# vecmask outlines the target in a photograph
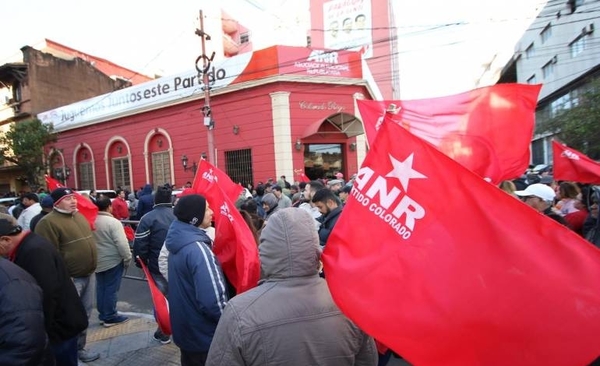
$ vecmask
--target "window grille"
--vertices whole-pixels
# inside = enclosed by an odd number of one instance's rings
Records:
[[[123,189],[130,188],[130,183],[131,181],[129,173],[129,162],[128,158],[116,158],[112,160],[113,190],[120,186]]]
[[[78,186],[80,190],[90,190],[95,189],[93,181],[93,166],[91,162],[85,162],[78,165],[79,184]]]
[[[155,187],[161,186],[167,183],[173,184],[175,182],[170,182],[171,173],[170,169],[169,154],[167,150],[163,152],[152,153],[152,171],[153,183]]]
[[[226,172],[234,183],[241,183],[245,188],[249,183],[254,184],[251,149],[243,149],[239,150],[227,151],[225,153],[226,168]]]

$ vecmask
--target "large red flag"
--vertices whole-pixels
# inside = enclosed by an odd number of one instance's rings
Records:
[[[529,147],[533,132],[537,99],[541,85],[509,84],[499,84],[482,88],[459,94],[437,98],[417,100],[391,100],[377,101],[359,100],[358,104],[368,141],[371,147],[386,110],[395,108],[397,112],[392,118],[412,133],[431,143],[444,153],[474,172],[496,184],[506,179],[513,179],[522,175],[528,166],[530,158]]]
[[[214,213],[215,227],[216,231],[213,251],[219,260],[224,273],[235,288],[237,295],[256,286],[260,278],[260,265],[257,246],[252,233],[236,208],[233,200],[230,196],[233,192],[232,185],[240,188],[235,197],[239,197],[242,187],[232,182],[226,174],[206,161],[202,160],[192,187],[194,191],[205,196]]]
[[[95,230],[95,222],[98,212],[98,207],[91,201],[79,193],[72,191],[77,199],[77,208],[80,213],[84,216],[89,223],[92,230]],[[46,174],[45,178],[48,189],[50,192],[55,189],[65,187],[61,184],[58,181],[47,175]]]
[[[580,152],[558,142],[553,140],[552,142],[553,152],[553,176],[555,180],[562,180],[593,184],[600,184],[600,163],[596,162]]]
[[[169,308],[168,300],[159,289],[149,271],[149,270],[142,260],[138,256],[136,259],[140,264],[145,275],[148,283],[155,311],[155,318],[160,329],[164,334],[168,335],[172,335],[172,330],[170,321]]]
[[[368,333],[400,354],[414,365],[528,365],[564,366],[588,365],[600,352],[600,251],[573,232],[536,211],[482,179],[395,123],[385,122],[359,172],[349,199],[329,239],[323,256],[326,278],[334,299],[344,313]]]

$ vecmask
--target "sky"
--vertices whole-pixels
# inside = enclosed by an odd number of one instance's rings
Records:
[[[20,48],[25,45],[32,45],[46,38],[95,56],[102,57],[120,65],[151,76],[175,74],[193,68],[195,59],[200,53],[200,39],[193,32],[199,27],[198,14],[201,8],[209,18],[216,20],[216,3],[253,30],[253,40],[260,39],[269,44],[303,45],[309,20],[308,0],[174,0],[170,2],[152,2],[137,0],[108,0],[98,3],[75,0],[22,0],[3,4],[5,36],[0,44],[0,65],[21,56]],[[520,34],[533,19],[532,10],[539,6],[544,0],[421,0],[417,1],[393,0],[400,37],[399,42],[401,86],[401,97],[407,99],[421,98],[451,94],[471,89],[486,65],[502,50],[509,57]]]

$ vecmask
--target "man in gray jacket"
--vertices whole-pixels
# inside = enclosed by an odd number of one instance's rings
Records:
[[[275,213],[269,220],[261,234],[259,250],[263,280],[259,286],[231,299],[219,321],[208,355],[206,366],[225,365],[283,365],[287,366],[302,365],[342,366],[347,365],[377,365],[377,353],[374,341],[344,316],[334,303],[325,280],[319,277],[320,253],[319,238],[311,216],[307,211],[288,208]]]

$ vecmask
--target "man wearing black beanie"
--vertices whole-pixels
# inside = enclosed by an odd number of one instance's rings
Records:
[[[228,300],[226,290],[226,282],[219,261],[212,252],[212,242],[203,229],[211,225],[213,212],[202,195],[193,194],[181,197],[173,210],[177,219],[170,226],[165,243],[169,251],[168,264],[170,317],[174,343],[181,349],[181,366],[204,365],[216,326]]]

